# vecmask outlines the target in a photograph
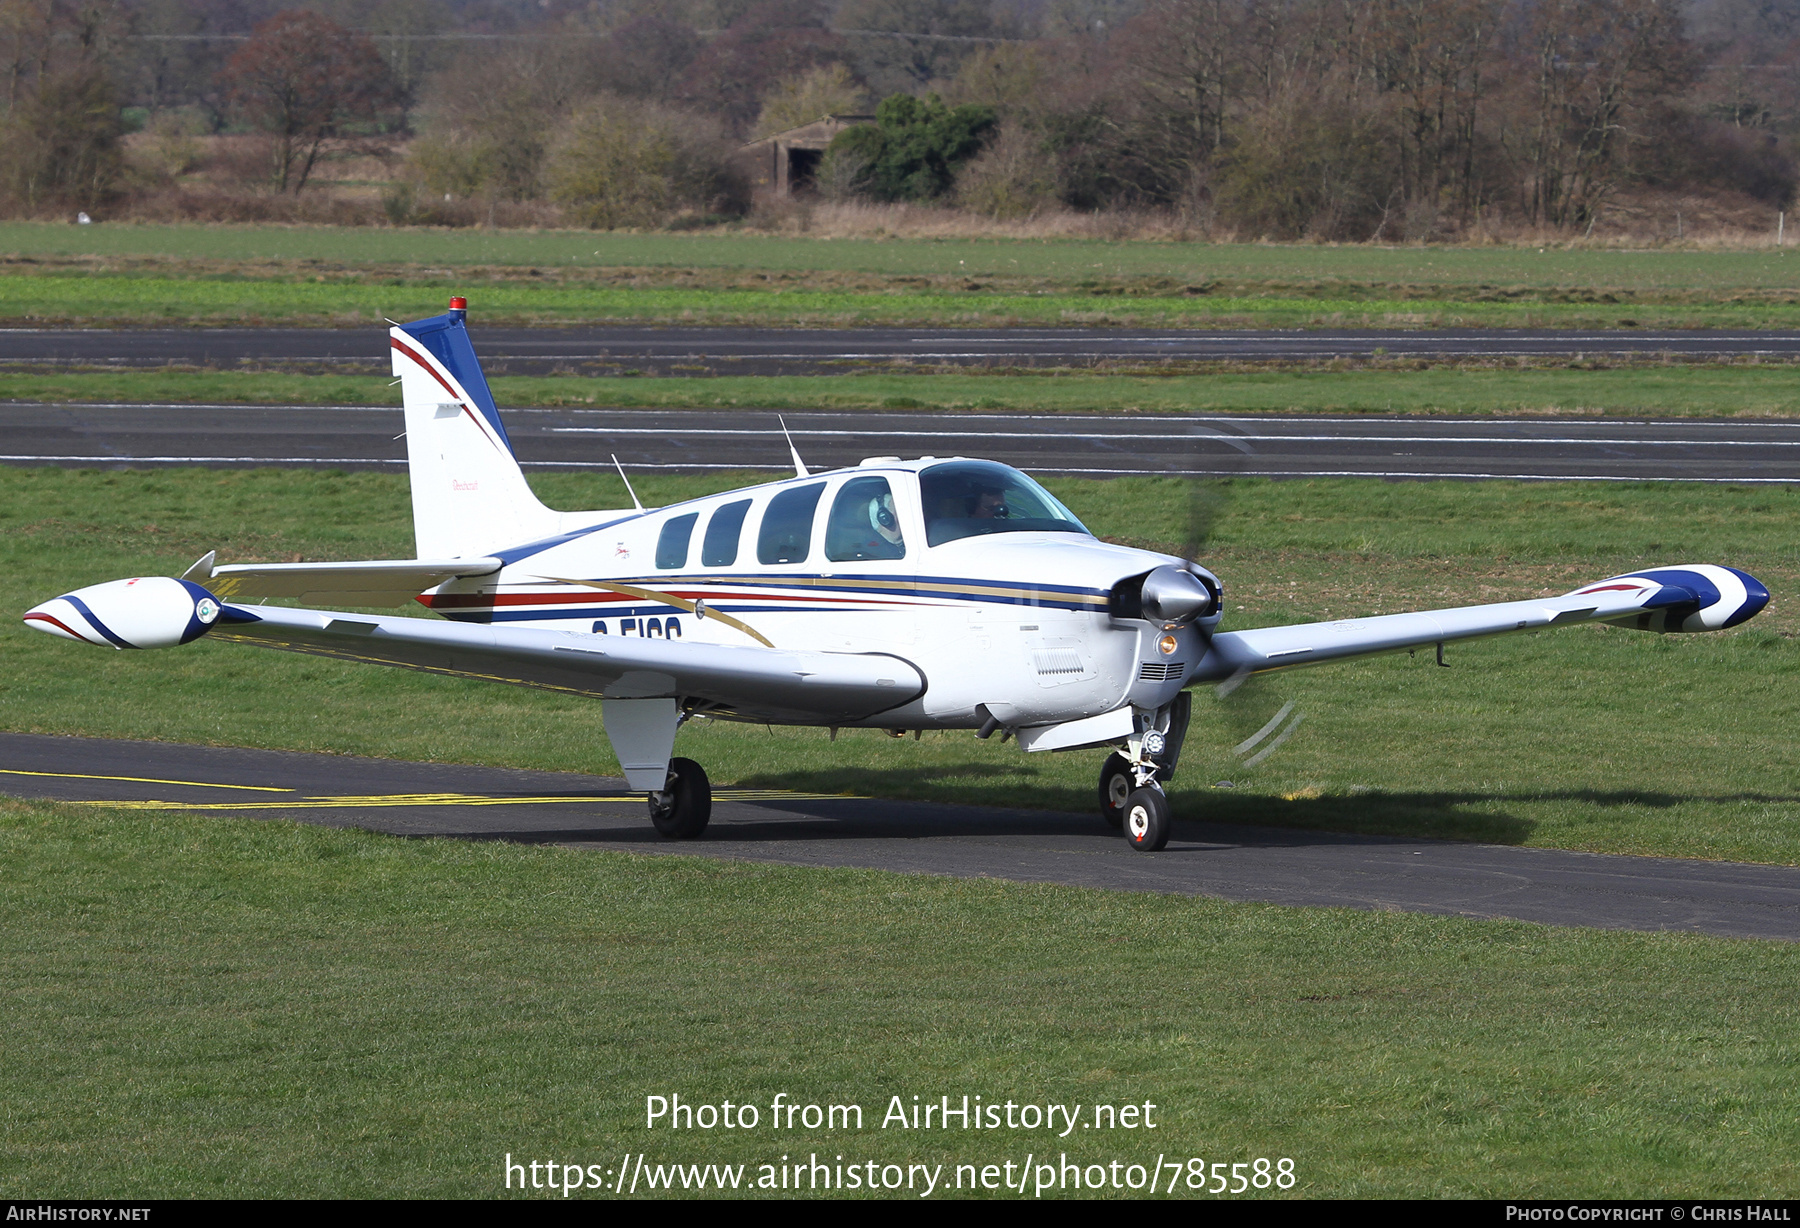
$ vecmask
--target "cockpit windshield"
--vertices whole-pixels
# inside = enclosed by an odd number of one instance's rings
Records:
[[[954,461],[928,467],[919,474],[928,545],[933,546],[976,535],[1030,531],[1068,532],[1089,535],[1087,529],[1051,494],[1022,472],[1001,464],[982,461]]]

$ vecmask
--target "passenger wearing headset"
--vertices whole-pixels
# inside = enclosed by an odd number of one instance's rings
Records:
[[[885,478],[871,476],[853,479],[842,487],[833,503],[827,534],[827,558],[834,561],[903,558],[906,552],[903,536],[895,510],[892,492]]]

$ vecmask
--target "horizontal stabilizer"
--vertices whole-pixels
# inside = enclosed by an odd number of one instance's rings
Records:
[[[205,586],[222,601],[257,602],[278,598],[291,598],[328,605],[395,606],[404,605],[426,590],[453,578],[492,574],[504,564],[496,557],[452,559],[377,560],[332,563],[242,564],[212,567],[208,576],[191,575],[187,578]]]

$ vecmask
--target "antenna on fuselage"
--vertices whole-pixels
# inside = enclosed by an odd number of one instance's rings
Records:
[[[622,466],[615,454],[612,454],[612,458],[623,482],[633,502],[636,511],[643,514],[647,510],[636,495]]]
[[[796,476],[801,479],[810,477],[809,470],[800,457],[794,444],[783,417],[778,414],[778,419],[780,423],[785,437],[789,445],[791,455],[796,471]]]

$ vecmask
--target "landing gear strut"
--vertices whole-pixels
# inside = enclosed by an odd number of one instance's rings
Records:
[[[1170,836],[1172,810],[1159,778],[1174,774],[1190,715],[1190,696],[1184,691],[1152,717],[1139,717],[1139,728],[1122,751],[1112,753],[1103,765],[1098,786],[1101,814],[1111,827],[1120,828],[1133,849],[1146,852],[1164,849]]]
[[[651,821],[659,834],[669,839],[691,839],[699,836],[708,824],[712,799],[709,779],[700,765],[687,758],[672,758],[668,765],[667,783],[662,791],[650,793],[648,797]]]

